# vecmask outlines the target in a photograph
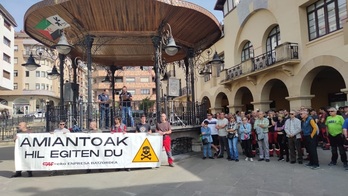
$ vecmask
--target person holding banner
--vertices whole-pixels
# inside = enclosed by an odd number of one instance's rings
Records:
[[[125,134],[127,132],[127,128],[125,124],[122,123],[122,119],[119,117],[115,117],[114,120],[114,124],[111,129],[111,133],[121,133]]]
[[[65,133],[63,134],[67,133],[70,133],[70,130],[66,128],[65,127],[65,121],[61,120],[59,123],[59,127],[52,132],[55,133]]]
[[[65,121],[61,120],[60,119],[59,126],[59,127],[52,132],[51,133],[51,134],[56,133],[64,133],[62,134],[70,133],[70,130],[66,128],[65,127]],[[49,175],[49,176],[53,176],[57,174],[58,173],[57,170],[52,171]],[[63,171],[63,175],[67,175],[67,172]]]
[[[151,126],[147,123],[146,122],[146,116],[143,114],[141,117],[141,121],[138,125],[137,123],[136,129],[136,133],[152,133]]]
[[[114,124],[111,129],[111,133],[113,134],[114,133],[123,133],[123,134],[127,133],[127,129],[126,125],[122,123],[122,119],[119,117],[115,117],[114,120]],[[128,168],[125,168],[125,170],[129,172],[130,171],[132,171]],[[116,169],[116,171],[120,171],[120,169]]]
[[[87,132],[85,133],[102,133],[102,132],[101,130],[97,128],[97,123],[95,121],[91,121],[89,125],[89,129],[85,131]],[[87,169],[86,172],[87,173],[91,173],[92,171],[91,169]],[[103,170],[101,169],[99,169],[99,172],[103,172]]]
[[[27,125],[25,122],[20,122],[18,126],[18,130],[17,134],[26,133],[32,133],[30,132],[32,131],[28,130]],[[22,176],[22,171],[16,171],[14,175],[11,176],[11,178],[20,177]],[[32,171],[27,171],[28,175],[28,177],[32,177],[33,175],[32,176]],[[14,140],[14,142],[17,138],[17,135]]]
[[[171,126],[169,122],[167,120],[166,115],[167,114],[163,113],[161,115],[161,122],[156,124],[156,131],[162,135],[163,135],[163,145],[165,149],[166,153],[168,157],[168,162],[170,167],[174,167],[173,162],[173,157],[171,151],[171,139],[169,135],[172,133]]]
[[[102,131],[101,130],[97,128],[97,123],[95,121],[91,121],[89,127],[88,131],[87,129],[86,132],[91,133],[102,133]]]

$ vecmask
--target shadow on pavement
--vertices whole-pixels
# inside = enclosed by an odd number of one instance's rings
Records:
[[[14,147],[1,147],[0,150],[0,161],[7,160],[14,160]]]

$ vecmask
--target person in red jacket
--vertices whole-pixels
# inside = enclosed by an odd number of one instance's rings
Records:
[[[159,134],[163,135],[163,145],[165,149],[166,153],[168,157],[168,162],[170,167],[174,167],[173,162],[174,161],[173,158],[171,151],[171,140],[170,135],[172,132],[170,123],[167,120],[166,114],[162,113],[161,116],[161,122],[156,124],[156,132],[161,133]]]

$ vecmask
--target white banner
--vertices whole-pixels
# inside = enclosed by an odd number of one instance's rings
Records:
[[[160,154],[162,150],[163,137],[157,134],[149,135],[145,133],[125,133],[127,134],[117,133],[113,134],[109,133],[66,133],[68,134],[56,133],[52,134],[48,133],[31,133],[29,134],[17,134],[17,138],[15,148],[15,165],[16,171],[28,170],[32,171],[43,170],[62,170],[85,169],[129,168],[159,167],[161,163],[160,158]]]

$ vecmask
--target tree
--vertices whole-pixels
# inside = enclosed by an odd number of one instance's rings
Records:
[[[149,112],[148,110],[154,106],[155,101],[149,99],[151,98],[147,97],[141,101],[139,107],[139,108],[143,110],[145,115],[147,116],[148,112]]]

